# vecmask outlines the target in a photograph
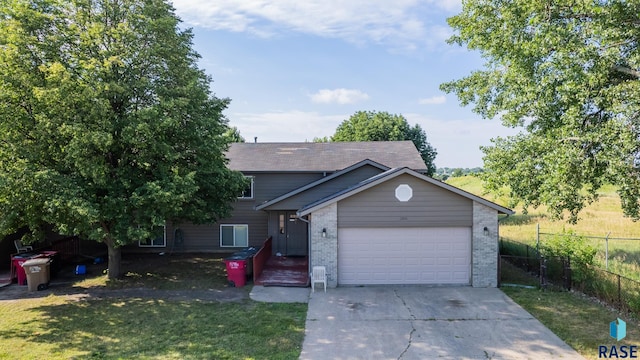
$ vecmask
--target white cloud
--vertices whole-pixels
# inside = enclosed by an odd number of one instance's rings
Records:
[[[443,95],[439,96],[435,96],[428,98],[424,98],[419,100],[419,104],[431,105],[436,104],[444,104],[446,101],[446,97]]]
[[[447,17],[460,8],[460,0],[434,0],[427,2],[419,0],[396,0],[392,2],[385,0],[276,0],[218,0],[214,2],[195,0],[174,0],[173,4],[178,15],[191,26],[238,32],[248,32],[258,36],[267,37],[290,31],[330,38],[341,38],[353,43],[382,43],[397,49],[411,49],[430,40],[434,35],[439,38],[443,27],[428,23],[429,13],[443,13]]]
[[[248,142],[253,141],[254,137],[258,137],[258,142],[298,142],[311,141],[316,137],[322,137],[334,135],[336,127],[343,121],[349,118],[349,115],[325,115],[314,112],[307,112],[296,110],[290,110],[288,111],[276,111],[264,113],[234,113],[229,115],[230,126],[237,126],[241,134]]]
[[[480,146],[492,146],[490,139],[498,137],[504,137],[517,134],[521,129],[517,129],[505,127],[498,119],[490,120],[472,116],[455,120],[445,120],[429,117],[422,114],[409,113],[404,115],[410,124],[419,124],[427,135],[427,140],[438,152],[435,162],[438,167],[472,167],[482,166],[483,153],[479,150]]]
[[[491,145],[490,138],[503,137],[517,134],[522,129],[516,129],[504,127],[499,120],[488,120],[473,116],[461,118],[454,120],[446,120],[430,117],[423,114],[405,113],[405,117],[410,124],[419,124],[426,133],[428,142],[435,147],[438,153],[435,162],[438,167],[472,167],[482,166],[482,153],[478,147]],[[350,114],[327,115],[297,110],[287,110],[262,113],[229,113],[230,125],[238,128],[242,136],[249,142],[253,141],[254,137],[258,137],[258,142],[298,142],[311,141],[316,137],[330,137],[341,122],[349,118]]]
[[[351,104],[367,100],[369,99],[369,95],[359,90],[355,89],[348,89],[341,88],[337,89],[320,89],[317,93],[309,95],[311,99],[314,103],[329,104],[333,103],[342,104]]]

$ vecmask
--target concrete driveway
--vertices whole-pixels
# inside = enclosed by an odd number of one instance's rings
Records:
[[[584,359],[500,290],[491,288],[400,286],[368,287],[343,287],[312,293],[309,302],[306,324],[306,334],[300,359],[495,359]]]

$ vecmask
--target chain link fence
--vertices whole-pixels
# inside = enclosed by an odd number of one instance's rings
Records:
[[[593,266],[582,266],[575,264],[573,268],[569,258],[544,257],[535,248],[523,243],[501,240],[500,245],[499,280],[499,286],[513,286],[536,287],[552,290],[575,290],[596,298],[620,310],[640,314],[640,282],[618,274]]]

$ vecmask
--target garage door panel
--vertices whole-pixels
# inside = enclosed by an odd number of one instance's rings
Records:
[[[343,284],[470,284],[471,228],[344,228],[339,230],[338,239],[338,283]]]

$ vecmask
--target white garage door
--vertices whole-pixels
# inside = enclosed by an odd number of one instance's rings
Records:
[[[471,242],[471,228],[343,228],[338,231],[338,283],[345,285],[376,284],[470,284]]]

